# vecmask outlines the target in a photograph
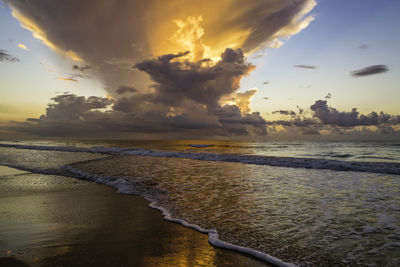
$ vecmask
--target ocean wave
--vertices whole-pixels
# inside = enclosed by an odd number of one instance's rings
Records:
[[[202,148],[215,146],[212,144],[189,144],[189,146],[197,148]]]
[[[369,156],[361,155],[363,156],[359,156],[356,158],[367,159],[372,159],[387,160],[392,160],[392,158],[387,157],[373,156]]]
[[[89,153],[97,153],[113,155],[133,155],[140,156],[163,157],[184,158],[189,159],[209,161],[234,162],[246,164],[265,165],[280,167],[315,169],[324,169],[338,171],[348,171],[367,172],[393,174],[400,175],[400,163],[392,162],[370,162],[348,161],[342,161],[334,159],[312,158],[290,157],[284,157],[240,154],[216,153],[202,153],[167,151],[162,151],[145,149],[133,148],[101,147],[93,147],[89,148],[75,147],[49,146],[37,146],[10,144],[0,144],[0,147],[4,147],[20,149],[45,150],[50,151],[84,152]]]
[[[346,153],[344,154],[339,153],[335,152],[329,152],[331,153],[315,154],[304,154],[300,156],[315,157],[323,157],[340,158],[350,158],[355,156],[356,155]]]

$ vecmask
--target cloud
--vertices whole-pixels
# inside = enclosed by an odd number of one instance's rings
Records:
[[[88,65],[81,66],[74,64],[72,67],[72,69],[77,71],[84,72],[89,69],[90,69],[92,68]]]
[[[310,108],[307,112],[299,108],[299,114],[285,110],[273,111],[274,114],[292,115],[291,120],[283,120],[267,121],[266,123],[275,130],[275,134],[280,134],[284,136],[296,137],[296,135],[312,135],[339,136],[355,137],[367,133],[368,138],[377,138],[384,133],[388,137],[398,138],[400,135],[400,115],[392,115],[382,112],[372,112],[366,115],[359,113],[355,107],[350,111],[340,111],[328,105],[326,100],[317,100]],[[276,131],[277,127],[281,127],[282,131]]]
[[[325,97],[325,99],[330,99],[332,97],[331,93],[328,93]]]
[[[192,137],[207,136],[244,136],[267,135],[266,122],[257,111],[251,113],[249,108],[250,98],[257,92],[256,88],[242,93],[236,93],[240,85],[240,80],[255,67],[246,61],[242,50],[226,49],[221,55],[219,61],[213,64],[208,60],[191,61],[183,58],[188,52],[163,55],[153,59],[148,59],[134,65],[134,68],[146,72],[154,82],[151,92],[138,92],[133,87],[121,86],[116,90],[121,97],[111,100],[107,98],[93,97],[88,98],[67,93],[52,98],[53,102],[49,104],[45,114],[36,120],[32,118],[20,125],[14,126],[18,131],[41,136],[122,136],[126,134],[160,134],[164,137],[173,134]],[[234,99],[234,104],[224,104],[225,99]]]
[[[0,49],[0,62],[19,62],[20,60],[16,57],[14,57],[7,53],[7,51],[5,50]]]
[[[263,99],[267,100],[271,98],[268,97],[263,97]]]
[[[137,92],[137,89],[133,88],[135,87],[125,86],[120,86],[116,91],[117,94],[119,94],[132,93]]]
[[[278,111],[273,111],[272,114],[277,114],[291,116],[295,116],[296,114],[296,112],[289,110],[276,110]]]
[[[93,96],[86,98],[82,96],[77,96],[73,94],[69,94],[67,93],[51,98],[54,102],[53,104],[49,104],[46,110],[46,118],[50,120],[61,120],[66,118],[69,119],[81,120],[81,115],[93,110],[106,108],[108,106],[113,102],[106,98],[104,98]]]
[[[58,80],[72,82],[77,82],[79,81],[73,78],[71,78],[59,77]]]
[[[235,50],[228,48],[221,55],[221,60],[214,65],[210,65],[210,61],[206,59],[195,62],[187,61],[189,60],[178,61],[176,60],[190,53],[169,54],[161,56],[156,59],[146,60],[135,65],[134,68],[138,69],[147,73],[153,81],[157,83],[152,87],[156,89],[155,101],[165,105],[175,106],[179,106],[186,100],[190,100],[200,104],[204,105],[211,111],[219,106],[219,101],[222,96],[229,95],[235,92],[239,87],[241,78],[249,73],[256,66],[245,62],[243,51],[240,48]]]
[[[83,79],[92,78],[92,67],[88,65],[84,65],[80,66],[76,64],[75,63],[72,67],[72,69],[74,72],[69,75],[69,80],[73,80],[78,81],[78,79]]]
[[[32,32],[34,37],[40,40],[47,46],[57,52],[75,61],[82,61],[82,60],[77,53],[71,50],[66,49],[62,49],[62,48],[58,46],[48,38],[47,33],[43,30],[35,19],[24,15],[19,9],[12,5],[12,14],[20,23],[22,27]],[[30,5],[28,2],[22,1],[16,1],[12,4],[23,6],[26,4],[30,7],[34,7],[34,5]],[[11,1],[4,1],[7,3],[11,4]]]
[[[272,48],[279,48],[283,43],[280,39],[286,38],[298,33],[305,28],[315,19],[314,16],[309,16],[305,17],[316,5],[316,1],[303,1],[251,1],[250,4],[242,2],[241,6],[237,6],[250,10],[246,13],[245,22],[251,30],[248,38],[242,46],[246,51],[255,49],[263,44]]]
[[[321,121],[321,123],[326,124],[340,126],[344,127],[363,126],[367,126],[378,125],[386,123],[399,123],[399,117],[393,117],[389,115],[382,112],[380,114],[373,112],[367,115],[360,114],[357,110],[357,108],[353,108],[350,112],[340,111],[327,105],[327,101],[323,100],[318,100],[309,108],[314,112],[313,116]]]
[[[366,44],[361,44],[361,45],[357,47],[360,49],[367,49],[370,47]]]
[[[179,0],[159,1],[122,0],[117,2],[102,0],[86,0],[84,4],[78,0],[41,0],[37,1],[27,0],[4,0],[12,8],[13,16],[38,39],[59,54],[93,68],[93,73],[104,85],[110,95],[117,96],[116,90],[120,84],[133,84],[140,92],[146,92],[151,83],[143,72],[130,69],[129,66],[136,62],[141,62],[149,57],[154,57],[191,50],[190,59],[195,61],[205,57],[217,61],[220,54],[228,47],[235,49],[242,48],[246,56],[267,46],[272,43],[281,43],[286,39],[307,27],[314,17],[309,14],[316,4],[316,0],[263,0],[265,1],[253,0],[246,1],[238,0],[216,1],[212,0],[196,1],[183,1]]]
[[[24,44],[19,43],[17,46],[22,49],[26,51],[30,51],[29,50]]]
[[[247,113],[251,111],[250,107],[249,107],[251,99],[257,92],[259,90],[255,89],[251,89],[253,90],[247,90],[246,92],[240,93],[236,93],[234,98],[235,104],[235,105],[239,107],[239,108],[242,112]]]
[[[88,72],[99,79],[107,92],[114,100],[104,110],[92,109],[81,111],[78,117],[54,120],[46,113],[38,122],[30,121],[24,130],[43,135],[86,135],[91,131],[83,128],[85,124],[97,135],[115,133],[175,133],[188,136],[266,135],[266,122],[258,112],[251,112],[249,107],[251,98],[255,93],[254,89],[238,93],[241,79],[252,71],[256,66],[246,62],[246,57],[256,52],[262,53],[265,48],[278,48],[287,39],[303,30],[314,20],[314,16],[309,14],[316,4],[316,0],[271,0],[183,1],[179,0],[155,1],[123,0],[117,2],[102,0],[86,0],[83,5],[80,0],[61,0],[56,2],[51,0],[4,0],[13,9],[13,16],[38,39],[57,53],[79,63],[74,63],[73,71],[80,72],[63,79],[70,81],[76,81]],[[62,99],[53,99],[52,108],[61,111],[65,109]],[[120,89],[122,84],[137,90]],[[74,101],[82,98],[75,96]]]
[[[317,69],[317,67],[313,65],[295,65],[293,66],[297,68],[310,69]]]
[[[378,74],[387,72],[389,70],[387,66],[385,65],[372,65],[361,69],[352,71],[351,74],[351,76],[356,77],[368,76],[369,75]]]
[[[266,85],[270,83],[269,81],[262,82],[264,83],[262,84]]]

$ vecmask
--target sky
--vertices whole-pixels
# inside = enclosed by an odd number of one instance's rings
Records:
[[[400,2],[395,0],[255,0],[187,1],[183,0],[157,1],[122,0],[117,3],[104,0],[73,1],[29,0],[0,0],[0,138],[20,137],[152,138],[305,139],[376,140],[399,140],[400,136],[400,70],[400,17]]]

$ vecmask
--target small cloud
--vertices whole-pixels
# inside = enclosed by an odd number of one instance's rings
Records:
[[[23,44],[19,43],[17,46],[22,49],[26,51],[27,51],[31,50],[29,49]]]
[[[78,82],[78,80],[71,78],[69,78],[59,77],[58,80],[66,81],[73,82]]]
[[[31,122],[39,122],[40,120],[41,119],[33,118],[27,118],[26,121]]]
[[[264,97],[263,99],[267,100],[271,98],[268,97]]]
[[[310,69],[317,69],[317,66],[311,65],[295,65],[293,66],[297,68]]]
[[[270,83],[269,81],[262,82],[264,83],[262,84],[266,85]]]
[[[253,59],[258,59],[263,57],[265,55],[263,54],[257,54],[251,57]]]
[[[389,70],[387,66],[385,65],[372,65],[361,69],[352,71],[351,74],[351,76],[356,77],[368,76],[369,75],[378,74],[386,72]]]
[[[251,57],[252,59],[256,59],[261,58],[267,55],[267,51],[265,50],[263,51],[259,51],[255,53],[253,53]]]
[[[0,62],[19,62],[20,60],[16,57],[14,57],[7,53],[7,51],[5,50],[0,49]]]
[[[332,97],[331,93],[328,93],[325,97],[325,99],[330,99]]]
[[[82,66],[77,65],[73,65],[72,68],[74,70],[80,71],[83,72],[86,70],[90,69],[92,68],[88,65]]]
[[[281,47],[283,44],[283,42],[277,38],[276,38],[267,45],[268,48],[272,48],[275,49]]]
[[[361,44],[361,45],[357,47],[360,49],[367,49],[370,47],[366,44]]]
[[[295,116],[296,114],[294,111],[290,110],[276,110],[278,111],[273,111],[272,114],[279,114],[284,115]]]

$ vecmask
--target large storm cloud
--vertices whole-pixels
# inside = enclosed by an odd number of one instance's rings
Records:
[[[146,59],[171,53],[175,54],[189,50],[191,59],[216,58],[228,47],[235,49],[240,48],[247,54],[262,47],[272,46],[281,43],[281,39],[297,33],[306,27],[315,18],[307,15],[316,4],[315,0],[252,0],[248,1],[236,0],[213,1],[209,0],[179,0],[159,1],[123,0],[119,1],[99,0],[5,0],[13,10],[13,14],[20,22],[22,26],[33,32],[34,36],[58,53],[75,60],[77,66],[91,66],[90,71],[96,74],[110,95],[117,97],[116,90],[121,85],[133,86],[142,91],[146,91],[149,82],[145,73],[129,68],[134,63],[141,62]]]
[[[258,112],[250,112],[250,100],[258,90],[254,89],[239,91],[241,78],[248,74],[255,66],[246,62],[246,56],[262,48],[278,48],[285,39],[307,27],[314,17],[308,14],[316,4],[316,0],[252,0],[248,1],[234,0],[213,1],[209,0],[184,0],[156,1],[122,0],[117,2],[105,0],[59,0],[4,0],[12,9],[15,18],[38,39],[57,53],[70,59],[75,72],[70,80],[82,79],[90,75],[99,78],[111,99],[105,108],[94,107],[89,104],[94,98],[83,99],[79,96],[68,94],[54,99],[41,119],[32,119],[18,125],[31,133],[42,135],[86,135],[88,131],[85,125],[98,132],[149,133],[177,132],[192,136],[203,135],[265,135],[267,131],[265,121]],[[70,102],[76,101],[77,110],[71,110],[65,103],[66,98]],[[60,115],[55,119],[54,114]]]

